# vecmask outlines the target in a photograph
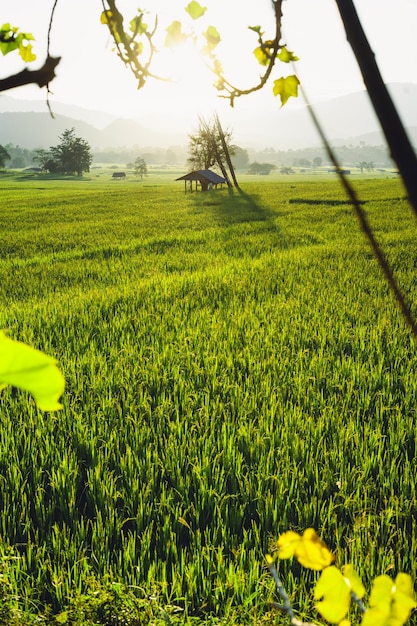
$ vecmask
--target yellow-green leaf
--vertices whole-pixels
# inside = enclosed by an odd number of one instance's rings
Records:
[[[260,64],[264,66],[268,65],[270,58],[263,48],[259,46],[253,52],[256,58],[259,63]]]
[[[284,46],[280,49],[280,50],[277,56],[279,60],[285,63],[288,63],[292,61],[298,61],[299,59],[298,57],[294,55],[294,53],[290,51]]]
[[[185,10],[190,16],[193,20],[195,20],[203,16],[207,9],[207,7],[204,7],[194,0],[192,0],[185,9]]]
[[[0,331],[0,386],[12,385],[32,394],[39,408],[44,411],[55,411],[63,407],[58,401],[64,390],[65,382],[62,374],[56,365],[55,359],[21,342],[8,338],[3,331]]]
[[[277,543],[278,551],[279,549],[278,555],[280,559],[287,559],[293,557],[297,546],[301,540],[301,536],[297,533],[293,531],[288,531],[283,534],[279,536]]]
[[[19,53],[23,61],[28,63],[33,61],[36,60],[36,56],[33,52],[31,43],[26,45],[27,46],[21,45],[19,49]]]
[[[203,35],[205,36],[207,43],[207,47],[210,52],[220,43],[221,39],[220,35],[216,28],[213,26],[209,26],[207,30]]]
[[[255,32],[260,36],[258,37],[262,37],[263,33],[260,25],[256,25],[258,26],[248,26],[248,30],[249,29]]]
[[[414,590],[411,577],[407,574],[403,573],[399,573],[396,577],[394,586],[392,590],[393,595],[392,614],[392,623],[398,626],[402,626],[408,619],[412,610],[417,606],[414,595]]]
[[[301,83],[295,75],[292,75],[287,77],[282,77],[274,81],[273,92],[275,96],[280,96],[281,102],[281,106],[284,106],[290,97],[298,97],[298,85]]]
[[[100,22],[103,24],[108,24],[110,19],[114,16],[113,15],[112,11],[108,10],[104,10],[106,11],[102,11],[100,18]]]
[[[129,25],[131,32],[137,34],[137,35],[141,35],[147,32],[148,26],[147,24],[142,21],[142,15],[137,15],[139,16],[135,16],[130,22]]]
[[[330,566],[325,569],[321,575],[314,590],[314,596],[316,600],[323,599],[316,604],[316,608],[325,620],[331,623],[339,623],[347,614],[350,606],[351,596],[350,586],[339,569],[334,566]]]
[[[164,46],[170,48],[179,45],[185,41],[187,37],[182,31],[182,24],[178,21],[174,21],[166,30],[167,33]]]
[[[386,575],[379,576],[374,580],[369,601],[370,608],[366,612],[363,617],[362,626],[402,626],[408,619],[412,610],[417,606],[414,596],[412,581],[408,575],[403,573],[399,573],[394,581]]]
[[[301,541],[297,544],[295,551],[295,555],[300,564],[310,569],[317,570],[321,570],[330,565],[334,561],[334,557],[326,545],[322,542],[313,528],[309,528],[304,531]]]
[[[342,569],[343,576],[347,579],[351,587],[351,591],[361,600],[364,596],[366,591],[364,586],[360,578],[356,572],[351,564],[346,564]]]
[[[32,34],[20,32],[18,28],[10,25],[10,23],[5,23],[0,28],[0,52],[5,55],[16,50],[18,50],[21,57],[25,62],[30,62],[35,60],[36,58],[32,50],[32,46],[27,42],[35,40]]]

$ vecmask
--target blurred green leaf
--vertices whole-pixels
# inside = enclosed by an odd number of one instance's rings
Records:
[[[192,0],[185,9],[188,14],[190,15],[193,20],[195,20],[203,16],[207,9],[207,7],[204,7],[199,4],[196,0]]]
[[[55,411],[63,407],[58,401],[64,390],[65,383],[63,375],[56,365],[55,359],[21,342],[8,338],[4,332],[0,330],[0,387],[10,385],[29,392],[33,396],[38,407],[44,411]]]
[[[213,26],[209,26],[206,32],[202,34],[206,37],[208,51],[210,52],[220,43],[221,39],[220,35],[216,28]]]
[[[269,61],[270,61],[270,57],[268,56],[263,48],[259,46],[253,52],[256,58],[260,64],[264,66],[268,65]]]
[[[273,92],[275,96],[280,96],[281,102],[281,106],[284,106],[290,97],[298,97],[298,86],[300,83],[299,79],[294,75],[286,77],[282,77],[274,81]]]
[[[164,46],[170,48],[176,46],[184,42],[188,37],[182,32],[182,24],[178,21],[174,21],[166,30],[167,33]]]
[[[410,576],[403,573],[399,573],[394,582],[389,576],[385,575],[378,576],[373,582],[372,588],[369,600],[370,607],[365,613],[362,620],[362,626],[402,626],[408,619],[412,610],[417,606],[414,596],[413,584]]]
[[[256,25],[258,26],[249,26],[248,28],[253,31],[257,33],[261,38],[263,34],[261,27],[262,26]]]
[[[289,51],[285,46],[280,49],[280,50],[277,56],[279,60],[285,63],[288,63],[292,61],[297,61],[300,59],[291,51]]]
[[[0,28],[0,52],[5,55],[16,50],[18,50],[23,61],[28,62],[34,61],[36,57],[32,50],[32,45],[27,42],[35,40],[32,34],[20,32],[17,27],[12,27],[9,23],[5,23]]]
[[[32,52],[33,48],[31,44],[26,44],[28,45],[21,45],[19,49],[19,54],[23,61],[27,63],[36,60],[36,55]]]
[[[100,18],[100,22],[103,24],[107,25],[112,17],[113,13],[109,10],[104,10],[106,11],[102,11]]]
[[[316,604],[316,608],[323,618],[331,623],[339,623],[346,615],[350,607],[351,595],[351,589],[345,578],[337,567],[330,566],[324,569],[318,581],[314,591],[314,596],[316,600],[323,599]]]
[[[133,18],[130,22],[129,26],[131,31],[136,34],[141,35],[147,32],[148,26],[147,24],[142,21],[142,15],[138,15]]]
[[[351,590],[360,600],[364,597],[366,591],[364,586],[359,576],[351,564],[347,564],[342,567],[342,571],[343,575],[349,582],[351,586]]]

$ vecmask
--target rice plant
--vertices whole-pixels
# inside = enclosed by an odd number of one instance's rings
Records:
[[[226,191],[187,195],[173,184],[111,186],[99,180],[81,183],[6,181],[0,227],[0,325],[12,336],[56,357],[67,379],[62,411],[42,414],[26,394],[9,388],[1,393],[0,468],[0,532],[3,570],[7,569],[6,597],[15,599],[10,611],[49,612],[69,620],[80,614],[81,598],[114,595],[112,584],[124,585],[126,602],[137,602],[144,622],[155,619],[153,604],[177,608],[190,619],[239,616],[244,622],[262,611],[274,591],[263,559],[275,537],[287,529],[317,528],[335,552],[354,564],[365,583],[382,572],[403,570],[416,577],[415,413],[417,388],[415,346],[336,181],[245,183],[242,193]],[[397,180],[358,181],[359,195],[414,310],[417,304],[415,273],[417,229]],[[290,593],[299,584],[283,566]],[[302,616],[309,610],[309,598],[296,608]]]

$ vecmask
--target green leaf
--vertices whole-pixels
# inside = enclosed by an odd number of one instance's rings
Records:
[[[179,45],[185,41],[187,37],[182,31],[182,24],[178,21],[174,21],[166,30],[167,33],[164,46],[170,48]]]
[[[257,25],[259,26],[250,26],[247,28],[257,33],[261,38],[264,33],[262,31],[261,26]]]
[[[32,49],[32,45],[29,44],[25,46],[21,45],[19,49],[19,54],[23,61],[27,63],[36,60],[36,56],[33,52]]]
[[[142,15],[138,15],[140,16],[136,16],[131,20],[129,25],[130,27],[131,32],[136,34],[141,35],[147,32],[148,26],[146,23],[142,22]]]
[[[17,29],[11,27],[10,23],[6,23],[1,26],[0,31],[0,49],[3,55],[5,55],[14,50],[18,49],[19,45],[15,37]]]
[[[329,566],[323,570],[323,573],[318,581],[314,591],[314,596],[316,600],[322,598],[322,600],[316,604],[316,608],[323,618],[331,623],[339,623],[347,614],[350,606],[351,596],[351,588],[339,569],[334,566]]]
[[[292,61],[298,61],[299,57],[295,56],[293,52],[288,50],[285,46],[280,49],[280,50],[277,56],[279,60],[285,63],[288,63]]]
[[[282,77],[274,81],[273,92],[275,96],[280,96],[281,102],[281,106],[284,106],[290,97],[298,97],[298,86],[300,83],[299,79],[294,75],[286,77]]]
[[[21,57],[25,62],[30,62],[35,60],[36,56],[32,51],[32,46],[27,42],[35,40],[32,34],[19,32],[18,27],[13,27],[8,23],[4,23],[0,29],[0,52],[5,55],[16,50],[18,50]]]
[[[402,626],[408,619],[412,610],[417,606],[414,596],[413,584],[410,576],[403,573],[399,573],[394,581],[386,575],[378,576],[373,582],[372,588],[369,600],[370,607],[363,616],[362,622],[362,626]]]
[[[216,28],[213,26],[209,26],[206,32],[202,34],[206,37],[208,51],[210,52],[220,43],[221,39],[220,35]]]
[[[321,540],[313,528],[309,528],[304,531],[302,536],[293,531],[288,531],[278,537],[277,546],[279,550],[278,555],[280,559],[287,559],[295,556],[301,565],[308,568],[319,571],[330,565],[334,561],[334,557],[326,545]]]
[[[11,385],[32,393],[38,407],[44,411],[55,411],[63,407],[58,401],[64,390],[65,382],[62,374],[56,365],[55,359],[21,342],[10,339],[0,330],[0,387]]]
[[[207,7],[204,7],[194,0],[192,0],[185,9],[186,12],[190,15],[193,20],[195,20],[203,16],[207,9]]]
[[[102,11],[100,19],[101,24],[103,24],[107,25],[113,16],[113,15],[112,11],[108,10]]]
[[[256,58],[261,65],[266,66],[267,66],[270,60],[270,58],[266,53],[263,48],[259,46],[253,52]]]

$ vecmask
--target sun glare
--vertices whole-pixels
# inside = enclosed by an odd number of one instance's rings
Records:
[[[161,73],[168,82],[165,86],[167,88],[167,92],[173,95],[180,101],[187,100],[188,104],[193,103],[199,108],[207,108],[207,106],[213,106],[217,99],[217,95],[213,85],[215,77],[209,68],[205,56],[191,40],[189,40],[179,45],[161,52],[161,65],[163,69]]]

